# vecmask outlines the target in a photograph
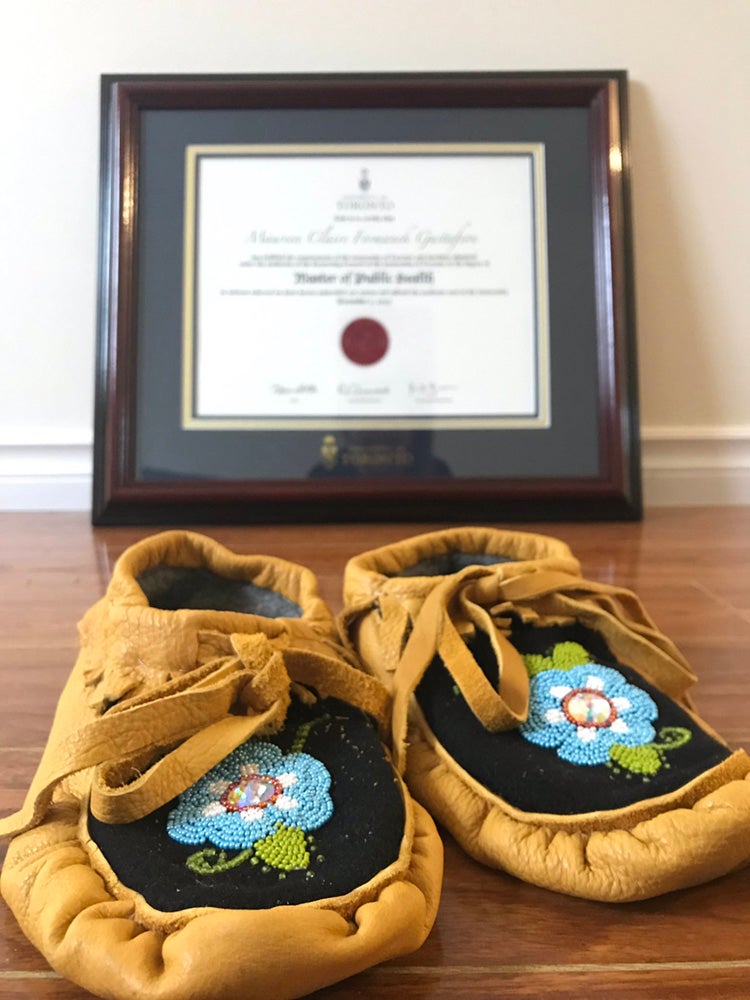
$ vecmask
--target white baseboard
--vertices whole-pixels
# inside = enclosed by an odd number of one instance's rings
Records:
[[[666,427],[651,426],[642,429],[642,457],[644,500],[645,506],[681,506],[750,505],[750,426],[728,426]]]
[[[647,506],[750,505],[750,427],[739,426],[671,427],[652,426],[643,428],[642,438],[644,499]],[[85,511],[90,509],[92,480],[92,444],[81,436],[76,440],[61,441],[59,433],[52,432],[43,440],[28,440],[21,443],[0,443],[0,511]]]
[[[92,473],[92,447],[91,442],[0,444],[0,511],[85,511],[91,508]]]

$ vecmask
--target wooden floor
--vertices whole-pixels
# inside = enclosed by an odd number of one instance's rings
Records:
[[[440,913],[433,933],[418,953],[371,970],[316,995],[321,1000],[449,998],[565,997],[612,998],[750,998],[750,869],[702,887],[637,904],[613,906],[572,899],[527,885],[474,863],[446,836],[446,875]],[[694,695],[699,711],[734,746],[750,746],[750,508],[650,511],[642,524],[544,525],[526,526],[563,537],[580,557],[587,577],[630,587],[638,592],[659,625],[679,644],[700,678]],[[5,764],[0,773],[0,815],[19,807],[45,741],[57,695],[76,656],[76,621],[105,588],[114,561],[126,546],[156,529],[91,529],[83,514],[1,514],[0,519],[0,748]],[[242,553],[271,553],[306,564],[318,574],[325,599],[338,611],[343,567],[350,555],[439,525],[226,527],[202,530]],[[0,998],[81,998],[89,995],[56,976],[23,937],[4,904],[0,903]]]

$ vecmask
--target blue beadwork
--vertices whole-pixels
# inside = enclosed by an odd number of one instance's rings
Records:
[[[540,746],[554,748],[561,759],[577,765],[605,764],[609,759],[611,747],[615,745],[634,747],[649,743],[656,737],[652,723],[657,717],[659,709],[647,693],[631,684],[616,670],[594,663],[589,663],[569,670],[545,670],[530,679],[530,707],[528,719],[519,729],[525,739]]]
[[[279,824],[307,832],[321,827],[333,815],[334,807],[329,793],[331,778],[325,766],[310,755],[301,752],[285,754],[273,744],[253,739],[238,748],[182,794],[167,818],[167,832],[171,838],[184,844],[199,845],[208,842],[220,848],[243,850],[276,831]],[[254,800],[251,792],[258,790]]]

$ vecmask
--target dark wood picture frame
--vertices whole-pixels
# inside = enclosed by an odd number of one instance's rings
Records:
[[[627,115],[627,74],[623,71],[574,72],[211,76],[106,76],[102,78],[100,253],[94,467],[93,523],[97,524],[429,520],[458,521],[636,519],[642,516]],[[198,141],[229,113],[262,112],[264,123],[293,110],[297,123],[322,111],[349,114],[347,120],[366,122],[388,113],[403,133],[413,115],[454,142],[477,119],[484,136],[497,116],[505,137],[518,124],[519,138],[534,137],[536,114],[553,130],[576,113],[585,131],[587,169],[562,178],[554,239],[550,240],[550,339],[552,347],[552,426],[557,412],[568,414],[563,446],[575,466],[579,427],[594,426],[594,468],[568,472],[533,455],[542,432],[489,431],[465,444],[487,456],[481,475],[438,475],[428,466],[424,472],[317,476],[291,469],[285,476],[252,478],[253,430],[231,436],[212,430],[212,442],[242,449],[233,475],[207,475],[197,451],[192,475],[140,469],[138,440],[179,419],[167,390],[157,419],[139,397],[149,339],[181,324],[179,309],[155,300],[149,307],[160,323],[144,326],[144,295],[155,299],[144,260],[160,256],[144,206],[143,173],[150,146],[143,126],[147,115],[163,111],[176,113],[189,131],[193,115]],[[575,380],[555,373],[575,369],[574,356],[590,367],[591,400],[587,412],[575,413]],[[568,226],[591,248],[585,264],[575,269],[564,263]],[[561,302],[583,297],[591,323],[571,323]],[[584,214],[568,211],[566,190],[587,206]],[[285,431],[275,447],[283,454]],[[517,456],[519,471],[504,454]],[[182,218],[171,220],[178,235]],[[574,291],[580,278],[584,294]]]

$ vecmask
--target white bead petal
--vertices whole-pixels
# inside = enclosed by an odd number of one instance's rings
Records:
[[[208,791],[216,798],[220,798],[230,785],[230,782],[221,780],[217,780],[210,783]]]
[[[601,691],[605,689],[605,682],[601,679],[594,675],[590,675],[587,679],[585,686],[590,689],[593,689]]]
[[[590,743],[597,739],[597,729],[594,727],[589,727],[581,726],[577,728],[577,735],[580,741],[584,743]]]
[[[632,707],[631,702],[625,697],[616,697],[612,699],[613,705],[617,711],[624,711]]]
[[[629,732],[629,727],[627,723],[621,718],[616,718],[609,728],[614,732],[623,734]]]
[[[549,692],[553,697],[561,699],[565,697],[573,689],[569,686],[563,685],[556,685],[551,687]]]
[[[226,812],[225,807],[219,802],[211,802],[203,808],[202,813],[205,816],[213,816],[220,815]]]
[[[296,808],[299,804],[297,800],[287,795],[281,795],[275,800],[274,804],[277,809],[286,810]]]
[[[298,777],[294,772],[287,772],[277,776],[277,779],[285,790],[297,783]]]
[[[255,761],[241,765],[240,772],[241,777],[246,778],[259,774],[259,766]]]
[[[241,814],[243,821],[250,823],[260,820],[263,815],[263,809],[251,807],[242,811]]]
[[[553,708],[546,711],[544,716],[546,721],[551,724],[557,724],[566,721],[566,717],[563,711],[558,708]]]

